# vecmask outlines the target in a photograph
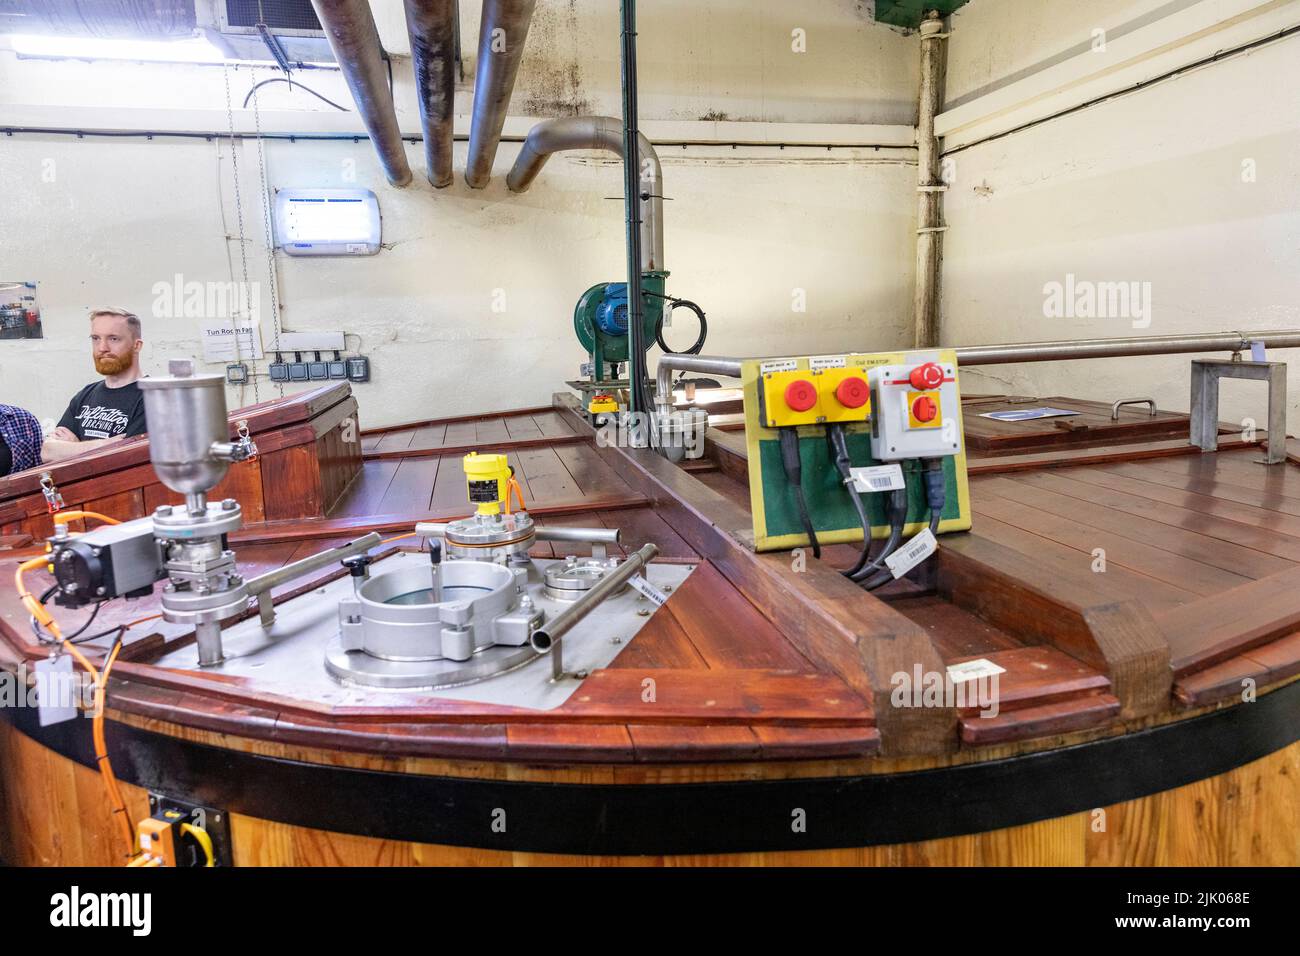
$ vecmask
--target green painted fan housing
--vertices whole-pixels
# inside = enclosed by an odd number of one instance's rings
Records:
[[[968,0],[876,0],[876,19],[882,23],[917,29],[929,10],[937,10],[941,15],[946,17],[965,4]]]

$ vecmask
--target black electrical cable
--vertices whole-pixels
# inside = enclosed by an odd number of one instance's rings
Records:
[[[834,462],[861,522],[863,530],[863,545],[857,562],[850,568],[840,573],[847,577],[851,577],[862,570],[869,562],[872,542],[872,526],[861,496],[853,486],[851,458],[847,446],[847,439],[842,425],[834,424],[827,427],[827,436]]]
[[[810,515],[802,485],[802,469],[799,438],[796,428],[780,428],[780,446],[784,471],[793,491],[801,522],[810,541],[814,557],[820,560],[821,554],[820,546]]]
[[[351,112],[348,108],[342,106],[299,82],[294,81],[285,77],[275,77],[258,82],[250,89],[243,103],[245,110],[257,90],[268,84],[282,82],[289,83],[291,87],[305,91],[338,110],[345,112]]]
[[[926,499],[929,510],[928,530],[932,535],[936,534],[943,517],[943,511],[946,505],[946,476],[944,472],[942,459],[927,459],[925,463],[924,482]],[[883,570],[862,585],[867,590],[874,590],[887,584],[895,579],[892,570]]]
[[[657,344],[665,354],[699,355],[706,341],[708,331],[706,316],[702,308],[692,301],[674,297],[646,290],[644,294],[655,296],[672,303],[672,309],[687,308],[695,314],[699,323],[699,335],[691,347],[682,351],[675,351],[668,346],[663,336],[663,317],[661,313],[656,322],[655,336]]]
[[[849,577],[856,582],[862,583],[870,578],[884,567],[884,561],[896,551],[902,540],[909,504],[907,488],[891,490],[888,508],[888,515],[890,523],[890,532],[884,546],[878,555],[869,563]]]

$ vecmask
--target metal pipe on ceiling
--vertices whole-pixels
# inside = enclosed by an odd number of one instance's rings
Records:
[[[444,188],[453,182],[452,142],[453,138],[456,47],[456,0],[404,0],[423,136],[427,179],[435,188]]]
[[[465,175],[466,181],[472,188],[484,188],[490,179],[492,169],[532,18],[536,0],[483,0],[470,135]]]
[[[532,127],[506,180],[508,188],[513,192],[522,193],[528,189],[554,153],[578,149],[604,149],[622,157],[624,153],[624,132],[622,122],[616,118],[600,116],[558,118],[543,121]],[[644,134],[638,134],[638,167],[640,171],[641,217],[640,236],[642,273],[664,270],[663,191],[661,165],[656,151]]]
[[[396,115],[378,32],[367,0],[311,0],[390,184],[400,187],[409,184],[411,176]]]

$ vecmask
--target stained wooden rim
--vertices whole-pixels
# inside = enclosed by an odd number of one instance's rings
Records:
[[[905,773],[823,778],[652,785],[563,784],[414,775],[308,763],[213,747],[116,723],[109,734],[110,752],[120,779],[189,802],[301,827],[385,839],[509,851],[587,855],[672,855],[830,849],[920,842],[1023,825],[1121,803],[1221,775],[1300,741],[1300,682],[1293,682],[1254,701],[1130,734],[1006,759]],[[90,721],[74,720],[41,729],[34,708],[0,710],[16,729],[62,756],[92,767]]]

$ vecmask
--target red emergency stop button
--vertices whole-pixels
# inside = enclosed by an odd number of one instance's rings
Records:
[[[918,422],[927,423],[931,422],[936,418],[938,411],[938,407],[934,400],[928,396],[920,396],[913,402],[912,411],[913,416]]]
[[[944,381],[944,372],[941,366],[936,363],[930,362],[921,365],[913,369],[909,377],[910,384],[917,390],[931,390],[936,388]]]
[[[807,412],[817,404],[818,398],[817,390],[813,384],[807,380],[797,379],[787,385],[784,392],[784,398],[788,407],[797,412]]]
[[[840,404],[847,408],[856,409],[865,406],[869,399],[869,388],[865,379],[857,377],[850,377],[843,380],[838,384],[835,390],[835,395]]]

